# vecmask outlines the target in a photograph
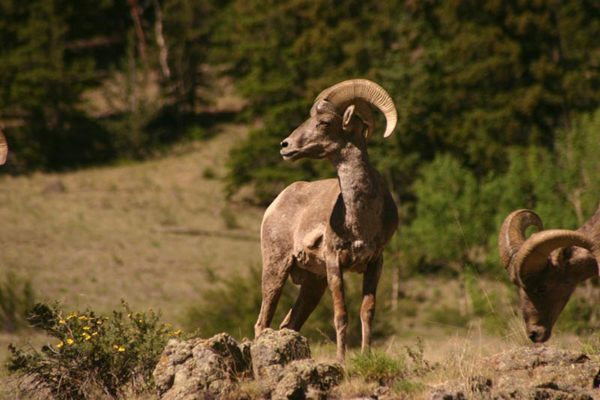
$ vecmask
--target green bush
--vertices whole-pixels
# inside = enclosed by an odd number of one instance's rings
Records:
[[[348,371],[348,375],[352,377],[359,377],[369,382],[375,382],[381,385],[390,385],[407,377],[409,373],[405,360],[403,356],[398,357],[394,357],[381,350],[375,350],[365,353],[352,356],[349,360]]]
[[[124,301],[122,311],[114,311],[111,317],[99,315],[92,311],[64,313],[56,304],[36,304],[29,318],[30,325],[44,330],[47,335],[55,340],[44,346],[38,351],[32,348],[26,349],[18,348],[11,344],[9,348],[12,353],[7,363],[8,370],[26,377],[35,388],[45,389],[59,399],[76,399],[93,397],[99,393],[112,396],[116,396],[128,390],[138,393],[153,386],[152,374],[164,346],[169,337],[179,335],[181,331],[169,331],[168,325],[159,322],[160,314],[150,311],[143,313],[133,312]]]
[[[33,289],[30,280],[20,278],[14,272],[8,271],[5,276],[4,281],[0,282],[0,331],[14,332],[26,327],[27,323],[26,318],[35,303],[34,299],[35,297]]]
[[[424,357],[424,346],[421,338],[417,338],[416,347],[405,346],[406,355],[402,354],[394,356],[385,351],[377,349],[361,354],[356,354],[349,358],[347,366],[347,374],[348,378],[359,378],[367,382],[374,382],[382,386],[387,386],[391,388],[396,392],[413,393],[418,392],[423,390],[425,386],[421,383],[413,380],[434,370],[437,365],[431,365]]]

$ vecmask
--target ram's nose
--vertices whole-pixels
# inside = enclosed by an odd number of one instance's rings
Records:
[[[551,334],[550,330],[539,327],[537,327],[528,330],[528,336],[531,341],[535,343],[542,343],[548,340]]]

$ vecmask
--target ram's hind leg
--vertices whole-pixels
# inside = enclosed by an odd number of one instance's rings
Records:
[[[381,256],[374,262],[369,264],[364,274],[363,281],[363,299],[361,308],[362,340],[361,352],[363,353],[370,348],[372,335],[371,328],[376,306],[376,292],[379,280],[381,275],[383,263],[383,256]]]
[[[286,317],[280,326],[280,329],[285,328],[291,329],[297,331],[301,329],[303,325],[314,310],[322,297],[327,287],[327,281],[325,277],[320,277],[313,273],[307,272],[304,280],[301,285],[300,291],[297,299],[293,307],[288,313]]]
[[[255,337],[259,335],[263,330],[269,327],[274,315],[281,294],[289,274],[290,268],[292,264],[292,259],[282,260],[276,263],[264,263],[262,275],[262,300],[260,312],[258,319],[255,325]]]

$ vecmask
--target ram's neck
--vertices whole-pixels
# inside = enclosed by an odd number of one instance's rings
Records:
[[[374,217],[380,213],[382,201],[377,195],[374,179],[375,172],[370,165],[368,156],[366,149],[362,149],[350,142],[338,155],[331,160],[336,169],[340,186],[342,198],[345,210],[344,222],[344,226],[347,232],[352,234],[356,238],[361,238],[365,232],[369,232],[368,226],[374,223]]]
[[[569,268],[574,279],[580,282],[599,276],[598,260],[596,257],[600,252],[598,249],[593,253],[578,247],[573,247],[568,262],[570,263]],[[589,238],[592,242],[597,244],[600,243],[600,206],[599,206],[594,216],[581,227],[577,231]]]

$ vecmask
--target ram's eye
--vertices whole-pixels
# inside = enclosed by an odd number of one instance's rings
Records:
[[[325,128],[329,126],[330,124],[330,122],[326,121],[322,121],[317,124],[317,127],[321,127]]]
[[[546,285],[540,285],[533,291],[537,294],[540,294],[546,292],[547,288]]]

